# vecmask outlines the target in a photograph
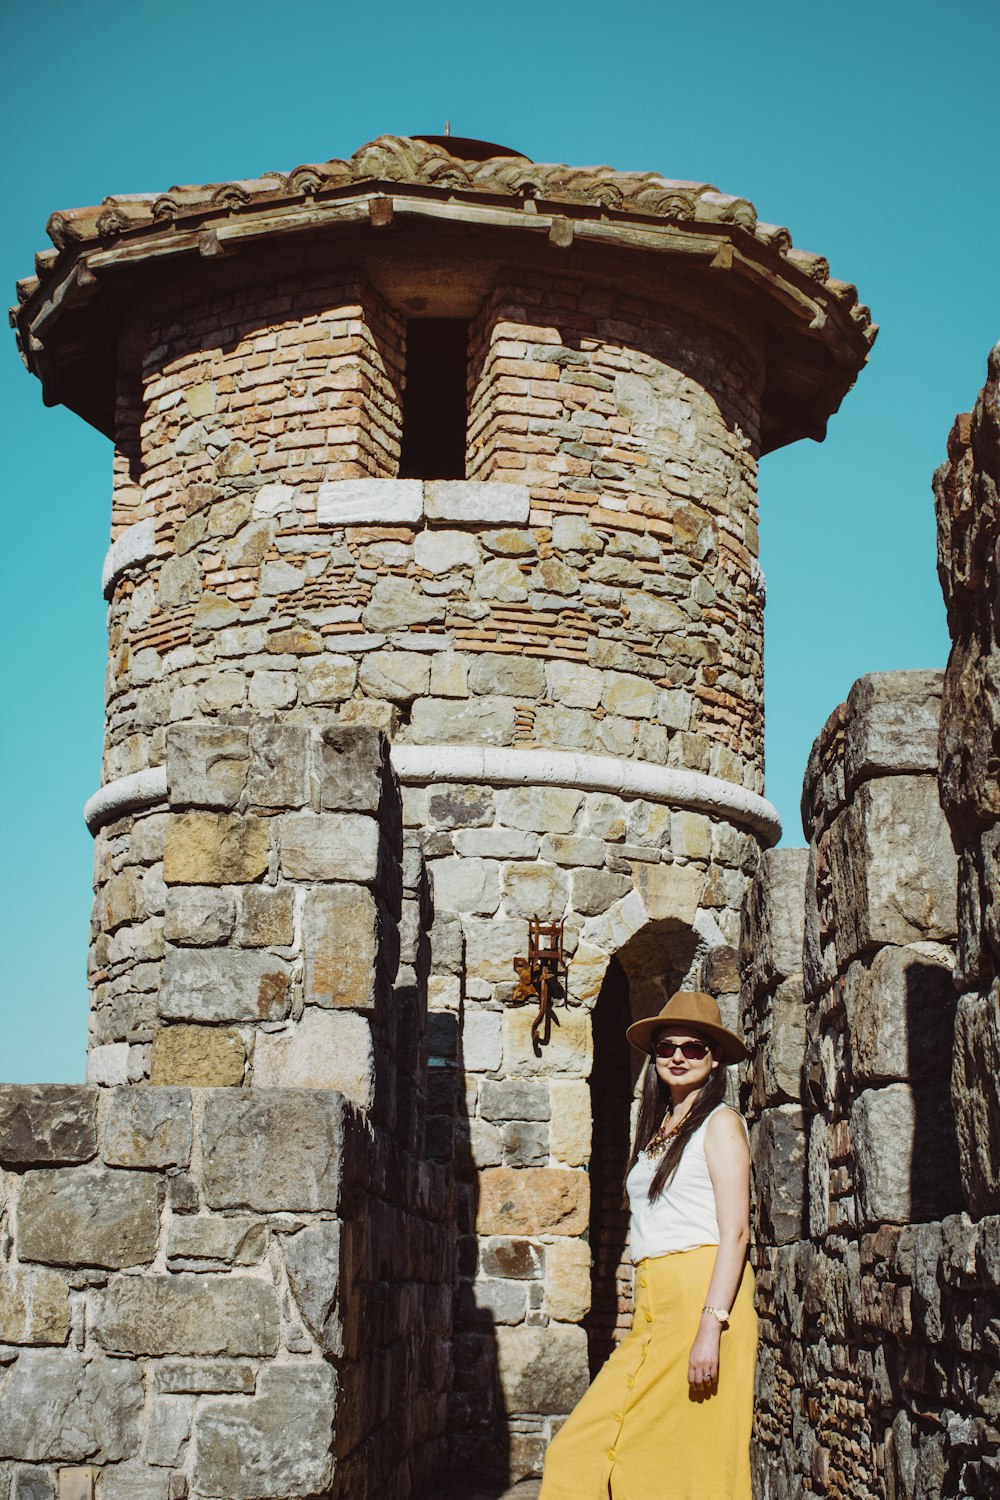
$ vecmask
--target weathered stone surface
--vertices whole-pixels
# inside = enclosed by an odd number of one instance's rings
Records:
[[[506,1121],[501,1128],[504,1164],[515,1167],[547,1165],[549,1156],[549,1122]]]
[[[258,1396],[252,1401],[217,1402],[199,1409],[194,1428],[193,1482],[197,1493],[217,1500],[268,1500],[275,1495],[312,1495],[328,1490],[332,1474],[332,1440],[337,1386],[334,1372],[329,1366],[301,1365],[267,1368],[261,1373]]]
[[[991,989],[981,993],[973,992],[961,996],[956,1014],[952,1090],[959,1144],[963,1187],[970,1211],[976,1215],[991,1211],[1000,1200],[1000,1004],[998,1000],[1000,986],[995,982]]]
[[[523,957],[527,952],[527,922],[522,919],[497,919],[492,921],[466,915],[462,919],[465,942],[467,977],[492,982],[514,982],[513,957]]]
[[[859,1209],[867,1226],[885,1221],[900,1224],[938,1218],[962,1207],[956,1133],[948,1089],[931,1085],[915,1088],[899,1083],[861,1093],[853,1104],[851,1115],[851,1140],[856,1159]]]
[[[430,861],[428,868],[432,877],[435,907],[447,912],[490,914],[496,911],[500,904],[500,865],[492,861],[456,857]]]
[[[173,1215],[169,1223],[166,1253],[168,1264],[184,1261],[216,1261],[228,1264],[250,1265],[259,1263],[267,1248],[267,1225],[258,1218],[237,1214],[233,1215]]]
[[[276,723],[258,719],[252,725],[250,731],[251,764],[247,784],[247,793],[252,804],[259,808],[276,809],[301,807],[309,802],[310,743],[308,731],[303,727]]]
[[[101,1355],[86,1356],[70,1351],[27,1350],[21,1353],[0,1384],[0,1458],[32,1463],[76,1464],[91,1461],[102,1463],[122,1461],[137,1450],[143,1401],[142,1372],[131,1361],[111,1360]]]
[[[302,702],[307,705],[330,705],[344,702],[352,696],[357,676],[357,663],[347,656],[325,656],[321,659],[314,659],[300,669],[299,678],[299,689]]]
[[[755,1187],[755,1200],[762,1235],[768,1244],[786,1244],[800,1239],[803,1234],[808,1170],[806,1120],[801,1108],[795,1103],[765,1110],[751,1132],[751,1150]]]
[[[631,877],[604,869],[587,868],[573,871],[571,886],[571,903],[573,910],[583,916],[597,915],[605,911],[616,901],[625,896],[632,887]]]
[[[64,1345],[67,1341],[70,1327],[69,1289],[65,1278],[52,1271],[7,1265],[0,1280],[0,1344]]]
[[[780,848],[763,851],[745,900],[740,959],[750,990],[757,991],[802,971],[804,932],[804,897],[808,867],[808,849]]]
[[[550,1090],[547,1083],[515,1080],[485,1081],[479,1087],[479,1107],[483,1117],[491,1121],[500,1120],[549,1121],[551,1114]]]
[[[500,656],[485,654],[475,659],[469,669],[468,686],[472,692],[485,695],[505,695],[533,699],[543,695],[545,688],[545,669],[543,663],[534,658],[515,656]]]
[[[693,925],[704,883],[704,873],[695,866],[636,863],[632,865],[634,887],[642,902],[649,919],[655,921],[672,921],[688,927]]]
[[[430,667],[428,659],[407,651],[383,651],[368,654],[363,659],[359,673],[360,685],[369,696],[401,704],[409,704],[418,696],[428,691]]]
[[[24,1175],[18,1207],[18,1244],[20,1259],[54,1265],[88,1265],[115,1269],[152,1262],[156,1252],[159,1224],[159,1181],[149,1173],[105,1168],[99,1164],[81,1167],[34,1171]]]
[[[245,888],[240,898],[240,916],[237,937],[241,945],[251,947],[275,946],[291,947],[295,940],[295,893],[293,887],[285,885],[274,887],[252,885]]]
[[[246,1049],[238,1032],[225,1028],[210,1026],[181,1024],[160,1028],[154,1035],[151,1054],[151,1084],[160,1086],[173,1085],[193,1087],[239,1086],[243,1081],[246,1062]]]
[[[957,865],[948,826],[940,807],[935,779],[925,776],[893,776],[862,784],[850,806],[834,821],[831,843],[832,885],[838,915],[837,952],[840,964],[878,945],[953,939],[957,929],[956,907]]]
[[[167,739],[168,780],[172,807],[231,808],[235,806],[246,784],[250,758],[248,729],[215,724],[171,725]]]
[[[192,1103],[190,1094],[182,1088],[150,1088],[143,1085],[111,1090],[101,1102],[105,1161],[108,1166],[157,1168],[189,1165],[192,1145]]]
[[[557,1239],[545,1247],[545,1309],[551,1318],[561,1322],[578,1323],[582,1321],[591,1306],[591,1253],[589,1245],[580,1239]]]
[[[770,999],[770,1032],[754,1063],[755,1076],[759,1071],[763,1094],[761,1102],[769,1104],[797,1101],[803,1096],[803,1074],[806,1050],[806,1011],[801,980],[797,977],[783,981]]]
[[[65,1085],[0,1085],[0,1163],[7,1166],[57,1165],[84,1162],[95,1156],[97,1146],[97,1089],[89,1086]]]
[[[280,1020],[288,1014],[290,977],[287,964],[270,953],[231,949],[171,949],[164,959],[162,983],[158,999],[158,1014],[169,1020],[201,1022]]]
[[[516,787],[499,791],[497,795],[498,815],[501,822],[513,827],[541,833],[568,833],[572,831],[575,819],[583,800],[583,794],[573,790],[555,787]]]
[[[329,812],[319,816],[307,814],[288,814],[280,820],[281,871],[288,879],[318,881],[347,881],[372,885],[377,877],[379,834],[378,823],[374,818],[352,813]]]
[[[100,1488],[101,1500],[170,1500],[170,1475],[162,1469],[152,1469],[141,1461],[106,1467],[100,1475]],[[86,1490],[80,1500],[87,1500]]]
[[[846,706],[848,727],[844,752],[846,784],[852,788],[862,780],[885,774],[918,773],[936,773],[943,674],[935,669],[866,674],[853,685]]]
[[[538,1279],[543,1273],[546,1253],[540,1245],[530,1240],[499,1237],[480,1240],[480,1261],[484,1276],[517,1279]]]
[[[259,879],[268,869],[270,849],[270,825],[268,820],[255,817],[192,811],[171,816],[165,841],[163,878],[167,884],[218,885],[247,883]]]
[[[318,1090],[272,1089],[243,1092],[214,1091],[207,1099],[203,1129],[204,1186],[205,1200],[212,1208],[249,1208],[264,1212],[338,1210],[344,1137],[344,1101],[337,1095]]]
[[[339,1313],[341,1224],[335,1220],[302,1228],[296,1235],[282,1237],[282,1246],[290,1288],[304,1323],[327,1356],[338,1357],[343,1353],[343,1339]]]
[[[257,1370],[252,1363],[222,1360],[190,1361],[164,1359],[155,1366],[155,1389],[158,1394],[197,1393],[252,1394],[255,1388]]]
[[[498,1325],[523,1323],[528,1309],[528,1288],[523,1282],[480,1278],[473,1282],[459,1280],[456,1307],[456,1314],[463,1326],[492,1328]]]
[[[93,1295],[93,1335],[107,1353],[156,1356],[273,1356],[278,1348],[279,1320],[277,1297],[273,1286],[250,1276],[206,1276],[179,1274],[175,1275],[119,1276]]]
[[[529,490],[524,485],[494,481],[488,482],[458,481],[429,481],[424,488],[424,507],[428,522],[487,525],[491,526],[526,525],[531,504]]]
[[[437,576],[443,575],[457,569],[475,570],[481,561],[481,552],[474,536],[459,530],[428,530],[418,533],[414,540],[414,560],[417,566]]]
[[[593,1119],[590,1086],[585,1081],[554,1079],[550,1085],[552,1112],[549,1141],[552,1157],[557,1161],[568,1166],[587,1166],[591,1158]]]
[[[510,1077],[566,1075],[584,1078],[590,1073],[592,1054],[592,1028],[589,1012],[560,1005],[552,1010],[552,1025],[548,1043],[541,1048],[532,1041],[531,1027],[537,1013],[533,1006],[505,1010],[503,1018],[505,1070]]]
[[[153,1401],[149,1414],[149,1423],[146,1444],[146,1454],[149,1464],[172,1468],[179,1467],[182,1461],[184,1445],[190,1436],[195,1404],[194,1397],[178,1396],[159,1397]]]
[[[451,829],[464,829],[492,824],[495,815],[493,790],[489,787],[478,785],[465,785],[452,783],[428,787],[427,815],[430,826]],[[463,849],[462,853],[477,852]]]
[[[376,633],[401,630],[413,625],[444,621],[444,602],[422,593],[410,579],[383,576],[376,583],[369,603],[363,614],[364,625],[369,632]]]
[[[880,949],[869,965],[861,960],[852,963],[845,978],[844,997],[851,1034],[852,1063],[856,1079],[862,1084],[896,1081],[930,1082],[947,1080],[950,1076],[955,1004],[951,951],[938,944],[921,943]]]
[[[505,910],[509,915],[536,916],[543,919],[556,920],[562,916],[567,904],[569,883],[566,871],[554,865],[534,861],[508,865],[503,870],[503,894]]]
[[[317,519],[320,525],[334,526],[355,525],[383,526],[420,522],[423,511],[423,483],[419,480],[403,479],[348,479],[320,484],[317,493]]]
[[[582,1328],[571,1326],[551,1326],[547,1328],[497,1328],[496,1333],[498,1371],[508,1416],[521,1413],[568,1414],[589,1386],[589,1376],[586,1334]]]
[[[233,933],[236,915],[235,901],[229,893],[208,887],[192,887],[176,886],[168,889],[165,903],[164,936],[171,943],[186,946],[212,946],[225,943]]]
[[[359,1010],[371,1008],[375,1001],[377,944],[379,913],[372,893],[363,886],[342,885],[326,889],[314,889],[307,892],[303,918],[303,947],[305,959],[305,997],[307,1004],[329,1007],[348,1007]]]
[[[500,1012],[470,1005],[465,1007],[462,1019],[461,1040],[463,1065],[468,1072],[494,1071],[500,1068],[502,1057],[502,1017]]]
[[[375,1062],[370,1023],[366,1017],[345,1011],[331,1011],[310,1006],[306,1008],[300,1020],[292,1023],[281,1032],[259,1034],[255,1043],[253,1082],[255,1088],[335,1090],[366,1111],[373,1101]]]
[[[589,1180],[586,1173],[562,1168],[499,1168],[486,1169],[481,1175],[477,1225],[479,1233],[504,1235],[537,1234],[579,1235],[587,1228],[589,1212]]]

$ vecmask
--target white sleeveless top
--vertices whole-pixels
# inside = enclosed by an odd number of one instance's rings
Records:
[[[704,1138],[709,1121],[728,1105],[720,1104],[698,1128],[687,1143],[677,1170],[658,1199],[651,1204],[647,1193],[663,1154],[651,1157],[642,1151],[628,1176],[626,1184],[631,1210],[630,1244],[634,1264],[642,1259],[719,1243],[720,1238],[713,1188],[706,1160]],[[745,1120],[737,1115],[746,1132]]]

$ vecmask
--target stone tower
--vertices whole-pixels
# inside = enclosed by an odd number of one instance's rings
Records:
[[[84,1145],[53,1156],[42,1117],[56,1104],[9,1090],[11,1201],[19,1203],[14,1275],[33,1277],[35,1264],[76,1266],[79,1379],[120,1380],[132,1360],[154,1404],[84,1452],[101,1500],[142,1478],[162,1495],[419,1495],[448,1468],[513,1476],[537,1470],[549,1434],[615,1340],[630,1299],[620,1195],[634,1073],[622,1029],[683,983],[709,989],[737,1022],[739,906],[760,852],[780,831],[763,793],[762,578],[757,560],[757,460],[791,440],[819,437],[864,362],[875,332],[854,291],[741,198],[651,174],[545,165],[480,141],[383,137],[341,159],[239,182],[121,198],[51,218],[52,241],[12,313],[25,361],[45,390],[114,439],[105,776],[86,813],[96,840],[89,1089],[73,1091]],[[52,1201],[106,1201],[111,1189],[131,1192],[150,1229],[143,1244],[53,1252]],[[514,960],[527,957],[529,917],[563,923],[565,965],[548,1040],[533,1039],[534,1004],[516,1004]],[[0,1451],[0,1463],[74,1463],[58,1434],[38,1452]],[[237,1314],[249,1294],[262,1301],[248,1332]],[[198,1340],[196,1305],[219,1335]],[[230,1438],[256,1477],[233,1471]]]

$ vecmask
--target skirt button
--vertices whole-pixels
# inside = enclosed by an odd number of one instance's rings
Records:
[[[612,1463],[616,1458],[616,1452],[614,1448],[612,1448],[607,1451],[607,1457]]]

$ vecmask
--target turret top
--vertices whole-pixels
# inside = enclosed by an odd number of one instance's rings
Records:
[[[17,283],[18,305],[10,311],[24,362],[43,382],[47,403],[64,402],[106,433],[113,428],[113,388],[96,368],[107,356],[107,334],[136,283],[166,269],[175,278],[183,262],[203,265],[236,249],[249,250],[288,234],[364,231],[391,222],[453,221],[472,234],[529,235],[538,255],[547,237],[554,255],[584,245],[601,254],[665,256],[664,267],[728,273],[766,318],[775,392],[786,387],[794,412],[769,417],[765,449],[805,436],[822,437],[827,419],[853,383],[877,331],[854,286],[831,277],[824,257],[794,248],[787,228],[760,222],[750,200],[722,193],[709,183],[669,179],[657,173],[538,163],[503,146],[451,136],[380,137],[362,146],[351,156],[233,182],[173,187],[162,193],[111,195],[98,205],[53,213],[46,228],[55,248],[36,256],[36,275]],[[660,274],[650,262],[650,282]]]

